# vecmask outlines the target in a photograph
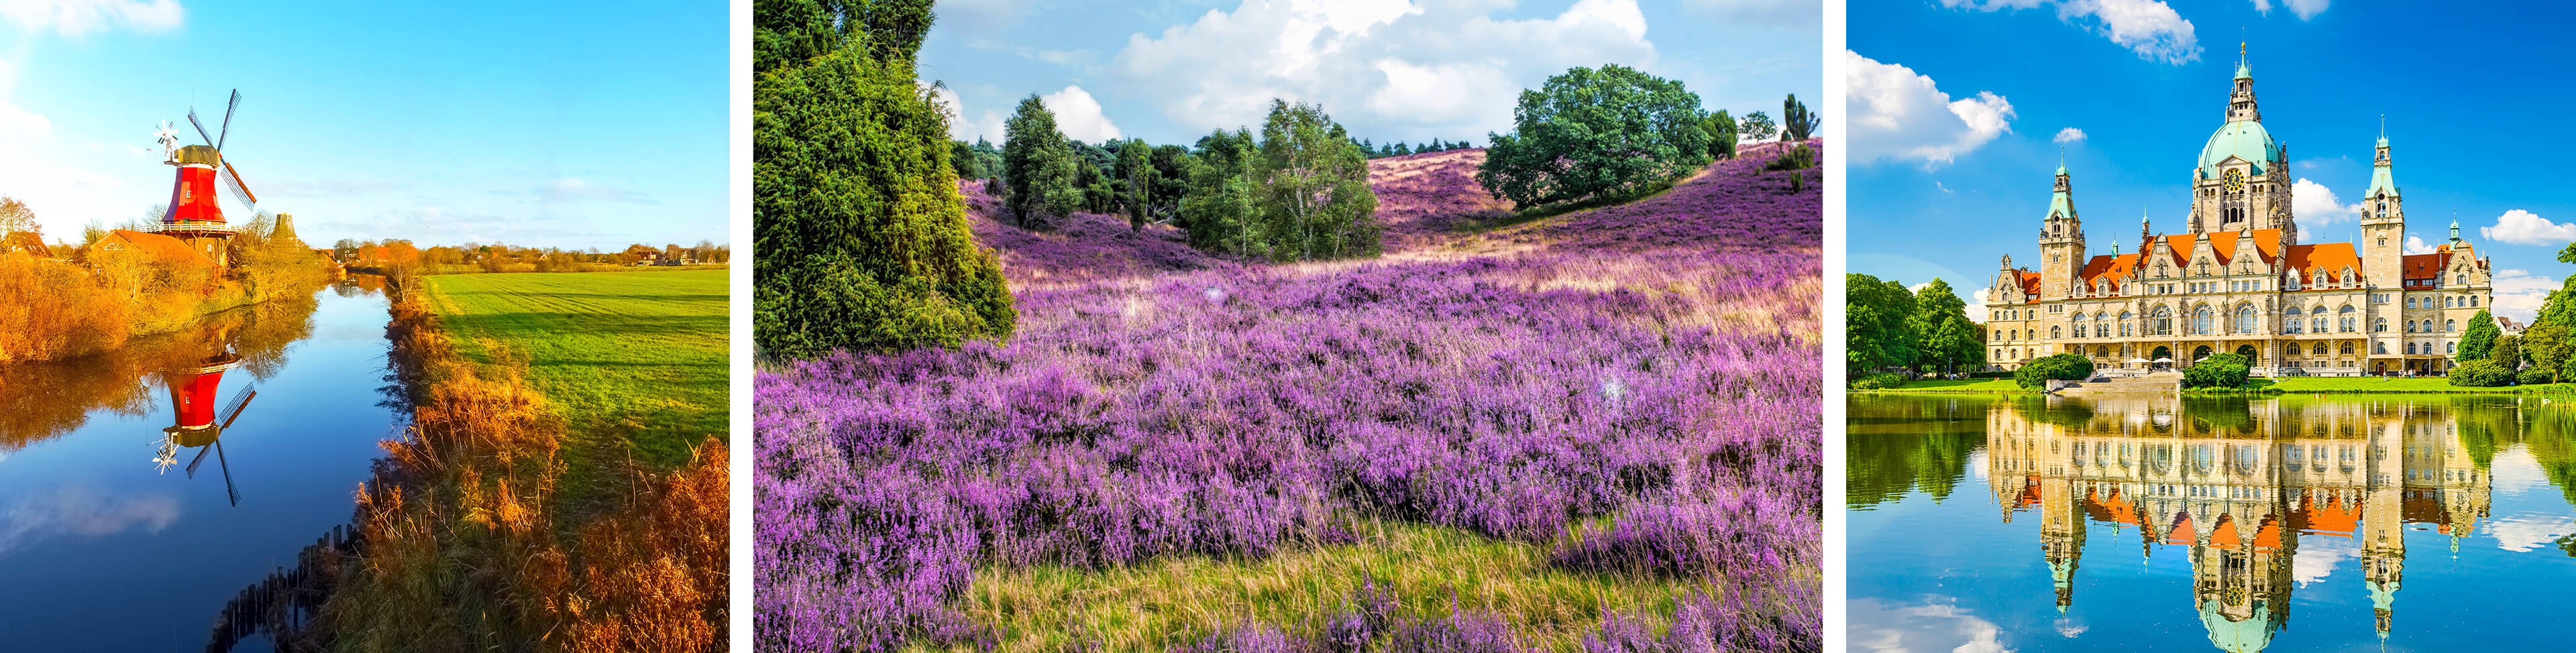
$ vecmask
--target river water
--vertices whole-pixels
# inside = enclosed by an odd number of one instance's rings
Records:
[[[2560,622],[2576,572],[2576,410],[2565,401],[2496,396],[2367,395],[2242,398],[2121,397],[2101,400],[1856,394],[1848,400],[1848,602],[1851,650],[2426,651],[2469,650],[2565,650],[2569,637]]]
[[[182,332],[138,339],[120,351],[66,361],[0,366],[0,650],[203,651],[215,616],[235,594],[279,567],[293,565],[295,553],[352,516],[354,493],[381,452],[376,443],[395,431],[403,416],[385,402],[387,302],[361,276],[301,300],[278,300],[220,314]],[[265,650],[264,639],[255,638],[237,650]],[[235,416],[230,409],[255,391]]]

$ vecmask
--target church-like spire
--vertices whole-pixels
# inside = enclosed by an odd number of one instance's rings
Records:
[[[2382,132],[2375,145],[2374,167],[2370,184],[2363,194],[2365,198],[2397,197],[2401,194],[2393,181],[2393,169],[2389,142],[2385,134],[2385,118],[2383,114],[2382,121]]]
[[[2240,59],[2234,77],[2236,79],[2251,79],[2250,64],[2246,56],[2246,43],[2240,41]]]

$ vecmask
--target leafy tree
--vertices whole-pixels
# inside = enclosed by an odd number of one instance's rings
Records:
[[[1347,132],[1318,106],[1274,99],[1253,166],[1255,185],[1253,203],[1266,227],[1269,259],[1279,261],[1376,256],[1380,250],[1380,231],[1374,214],[1378,199],[1369,185],[1366,158],[1347,142]]]
[[[2185,371],[2183,385],[2190,388],[2243,388],[2250,375],[2251,362],[2249,358],[2238,353],[2228,352],[2213,355],[2196,362]]]
[[[2090,377],[2094,367],[2089,359],[2077,354],[2063,353],[2042,357],[2024,364],[2015,370],[2014,378],[2017,386],[2025,388],[2043,388],[2048,380],[2081,380]]]
[[[1965,303],[1944,280],[1936,278],[1913,296],[1914,311],[1907,319],[1906,328],[1916,354],[1913,366],[1919,371],[1946,373],[1983,367],[1985,361],[1984,346],[1978,338],[1975,324],[1967,317]]]
[[[912,54],[931,21],[927,2],[826,3],[813,0],[762,0],[755,11],[754,166],[754,235],[761,254],[754,263],[755,344],[767,356],[804,359],[843,349],[884,351],[934,345],[951,346],[969,338],[1008,335],[1017,318],[996,257],[973,242],[950,156],[947,115],[916,81]]]
[[[1725,160],[1734,158],[1737,144],[1737,123],[1731,118],[1726,110],[1719,110],[1704,116],[1700,123],[1700,128],[1709,136],[1709,152],[1713,159]]]
[[[1760,111],[1754,111],[1739,120],[1738,131],[1743,137],[1755,140],[1768,140],[1776,134],[1776,127],[1768,115]]]
[[[10,196],[0,195],[0,236],[12,232],[27,232],[40,233],[42,227],[37,221],[35,212],[23,202]]]
[[[1208,251],[1238,253],[1251,251],[1260,241],[1254,228],[1255,220],[1251,199],[1253,186],[1252,161],[1257,142],[1248,130],[1231,131],[1217,130],[1196,142],[1198,164],[1193,168],[1189,190],[1180,202],[1176,224],[1182,228],[1193,246]]]
[[[2522,365],[2522,355],[2520,349],[2520,338],[2512,335],[2498,335],[2487,359],[2497,362],[2509,372],[2519,372]]]
[[[1116,165],[1116,174],[1122,183],[1123,207],[1128,214],[1132,230],[1140,230],[1150,219],[1150,205],[1153,187],[1159,182],[1159,171],[1152,163],[1153,148],[1139,140],[1127,140],[1120,145]]]
[[[2482,309],[2470,319],[2470,324],[2461,338],[2459,351],[2455,357],[2455,362],[2463,362],[2487,359],[2500,332],[2488,310]]]
[[[1708,134],[1699,128],[1699,98],[1677,83],[1612,63],[1599,69],[1575,68],[1547,80],[1540,89],[1522,91],[1514,111],[1515,131],[1507,135],[1491,135],[1492,144],[1476,179],[1490,194],[1526,207],[1632,192],[1677,178],[1709,163]]]
[[[1077,185],[1081,164],[1071,145],[1058,129],[1052,112],[1045,107],[1039,95],[1032,93],[1018,105],[1013,116],[1005,121],[1005,141],[1003,145],[1003,176],[1006,181],[1005,206],[1017,224],[1024,227],[1042,226],[1045,222],[1039,215],[1063,216],[1072,213],[1081,204],[1083,188]]]
[[[1868,274],[1846,273],[1846,373],[1855,376],[1884,368],[1912,366],[1916,359],[1914,340],[1907,327],[1908,319],[1915,314],[1915,297],[1898,282],[1881,280]]]
[[[1820,116],[1812,112],[1791,93],[1784,100],[1780,138],[1784,141],[1802,141],[1808,139],[1820,123]]]
[[[2515,374],[2493,360],[2478,359],[2462,363],[2452,369],[2448,375],[2448,385],[2462,387],[2495,387],[2512,385],[2516,381]]]

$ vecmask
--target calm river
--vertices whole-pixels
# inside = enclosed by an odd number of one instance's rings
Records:
[[[181,333],[144,338],[117,352],[68,361],[0,366],[0,650],[204,651],[214,617],[237,592],[293,561],[297,551],[352,516],[354,492],[401,416],[384,404],[387,308],[382,296],[354,281],[320,291],[313,301],[278,300],[224,313]],[[266,650],[266,640],[257,637],[237,650]],[[256,390],[235,416],[231,409]]]
[[[2078,399],[1856,395],[1848,400],[1848,611],[1852,650],[2424,651],[2566,650],[2566,594],[2576,581],[2576,407],[2559,400],[2401,395],[2236,399],[2157,397]]]

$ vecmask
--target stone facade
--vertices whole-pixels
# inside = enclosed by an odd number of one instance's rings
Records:
[[[2050,206],[2040,230],[2038,268],[2016,267],[2008,254],[1989,286],[1984,327],[1990,364],[2009,370],[2035,358],[2061,353],[2087,355],[2099,369],[2184,366],[2215,353],[2236,352],[2252,357],[2257,374],[2359,375],[2444,373],[2472,316],[2492,305],[2489,260],[2478,258],[2453,221],[2449,240],[2423,253],[2405,254],[2405,213],[2385,136],[2377,140],[2373,178],[2358,215],[2363,242],[2302,244],[2291,208],[2292,180],[2286,150],[2261,125],[2249,66],[2239,63],[2224,123],[2205,146],[2192,175],[2193,200],[2184,234],[2158,234],[2142,215],[2137,253],[2123,254],[2115,237],[2109,254],[2090,254],[2065,167],[2057,168]]]

